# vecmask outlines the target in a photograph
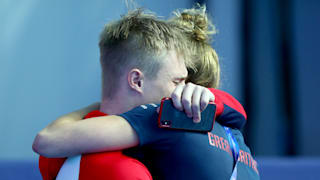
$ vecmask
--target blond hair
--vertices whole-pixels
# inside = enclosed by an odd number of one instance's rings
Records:
[[[181,55],[185,57],[189,57],[184,50],[186,47],[186,37],[181,33],[181,29],[175,27],[160,19],[150,12],[147,12],[141,9],[131,10],[130,12],[119,20],[106,25],[101,34],[99,44],[101,57],[100,57],[103,74],[103,91],[104,95],[111,98],[114,92],[118,87],[119,78],[126,68],[138,68],[143,71],[143,73],[151,78],[155,77],[161,66],[161,57],[166,54],[166,51],[170,50],[174,50]],[[192,66],[190,61],[187,61],[188,66]]]
[[[182,11],[174,11],[174,17],[168,20],[172,25],[179,27],[189,38],[189,49],[191,52],[193,61],[195,67],[188,68],[188,76],[187,81],[200,85],[207,87],[211,87],[216,88],[219,86],[220,78],[220,68],[218,56],[215,50],[211,47],[210,42],[212,41],[211,36],[217,33],[215,27],[209,19],[206,10],[205,6],[196,5],[196,7],[190,9],[186,9]]]

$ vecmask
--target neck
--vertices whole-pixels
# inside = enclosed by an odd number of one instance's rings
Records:
[[[119,92],[112,97],[113,98],[107,97],[103,97],[102,100],[100,108],[100,111],[106,113],[110,115],[115,115],[123,113],[128,111],[137,106],[142,104],[141,100],[136,98],[136,97],[129,93],[123,93],[119,91]]]
[[[128,111],[133,108],[129,106],[124,99],[103,99],[101,103],[100,110],[100,111],[110,115],[114,115],[123,113]]]
[[[124,97],[128,98],[128,96],[124,96],[123,94],[125,94],[124,89],[125,88],[120,87],[119,90],[114,93],[112,93],[112,96],[104,94],[104,87],[102,90],[102,99],[100,107],[100,111],[107,114],[112,115],[120,114],[126,112],[130,110],[127,106],[128,106],[128,103]]]
[[[143,104],[140,97],[137,97],[136,94],[131,94],[134,92],[128,92],[126,89],[128,88],[121,87],[117,92],[113,94],[112,98],[108,97],[103,94],[102,95],[102,100],[100,108],[100,111],[110,115],[115,115],[120,114],[126,112],[139,105]]]

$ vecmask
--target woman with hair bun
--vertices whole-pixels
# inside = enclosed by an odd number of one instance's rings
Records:
[[[218,87],[220,78],[220,70],[218,57],[215,51],[210,45],[210,36],[215,33],[214,27],[208,19],[204,6],[195,8],[183,10],[182,13],[175,12],[175,16],[165,22],[180,29],[188,38],[188,49],[195,66],[188,69],[187,85],[178,85],[173,94],[179,97],[183,91],[191,87],[198,88],[197,84],[208,88],[215,96],[217,122],[211,132],[203,133],[162,129],[158,128],[155,122],[157,118],[156,106],[150,105],[140,106],[118,116],[108,116],[101,112],[92,110],[99,108],[97,104],[68,114],[60,118],[53,123],[56,127],[52,126],[50,130],[45,128],[46,133],[50,131],[66,134],[63,143],[77,143],[82,141],[76,137],[68,139],[68,132],[60,132],[57,124],[68,121],[71,123],[79,121],[81,117],[87,114],[86,118],[90,121],[98,118],[106,122],[114,120],[126,120],[138,136],[138,142],[133,144],[140,145],[133,149],[128,149],[123,152],[121,147],[116,148],[120,151],[106,152],[109,148],[99,149],[101,142],[106,148],[105,142],[99,141],[95,142],[97,146],[86,147],[86,142],[79,143],[76,147],[81,149],[71,149],[70,151],[81,153],[81,164],[77,163],[74,169],[78,168],[78,179],[153,179],[199,179],[230,179],[235,165],[238,173],[235,179],[259,179],[256,162],[251,156],[249,148],[244,143],[242,135],[238,129],[242,128],[246,120],[246,115],[240,103],[230,95],[222,91],[214,89]],[[47,158],[40,156],[40,169],[44,179],[55,179],[65,159],[57,158]],[[239,159],[233,159],[231,144],[222,125],[232,127],[232,133],[239,145]],[[89,136],[97,136],[102,135],[98,132],[89,131],[83,132]],[[71,177],[60,172],[58,179],[62,177]],[[62,169],[66,166],[72,167],[72,161],[67,165],[63,165]],[[100,138],[120,138],[111,136]],[[140,159],[143,164],[131,157]],[[84,154],[89,152],[93,154]]]
[[[204,6],[197,5],[196,8],[186,9],[181,12],[177,11],[173,12],[174,16],[169,19],[168,22],[182,29],[189,38],[189,42],[190,50],[192,50],[192,57],[195,67],[191,68],[188,68],[188,77],[187,82],[191,82],[208,88],[218,88],[220,80],[220,68],[218,56],[215,50],[211,47],[212,35],[216,34],[216,28],[209,19],[208,15],[206,13],[206,7]]]

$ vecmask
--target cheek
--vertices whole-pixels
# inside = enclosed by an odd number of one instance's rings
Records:
[[[172,93],[175,89],[176,85],[173,82],[169,81],[162,81],[158,83],[156,83],[156,84],[153,88],[151,92],[153,92],[154,96],[156,96],[160,98],[161,100],[164,97],[170,97]]]
[[[175,89],[173,85],[169,84],[162,84],[162,86],[157,88],[155,91],[161,100],[164,97],[170,97],[174,89]]]
[[[174,83],[170,83],[167,87],[166,92],[167,90],[166,95],[168,97],[170,97],[173,91],[175,90],[176,86]]]

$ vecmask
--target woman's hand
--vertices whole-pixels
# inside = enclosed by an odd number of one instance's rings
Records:
[[[201,120],[201,112],[206,108],[210,101],[214,101],[215,97],[213,93],[205,87],[201,86],[191,83],[186,83],[188,84],[178,85],[172,94],[171,97],[173,101],[174,106],[181,111],[183,111],[184,110],[188,117],[193,118],[194,123],[199,123]]]

